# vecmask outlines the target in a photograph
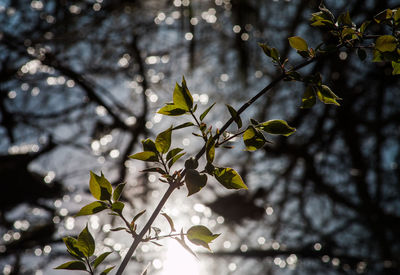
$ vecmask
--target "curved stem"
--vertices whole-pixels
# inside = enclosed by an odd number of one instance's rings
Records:
[[[142,240],[147,231],[149,230],[155,219],[168,199],[172,193],[177,187],[177,185],[173,184],[171,184],[165,193],[154,211],[149,219],[146,224],[141,231],[135,238],[132,244],[124,258],[116,273],[116,275],[121,275],[126,267],[132,256],[137,247]]]

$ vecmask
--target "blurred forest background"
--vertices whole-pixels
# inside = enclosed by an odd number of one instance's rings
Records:
[[[322,40],[321,32],[309,26],[308,18],[317,10],[320,1],[280,0],[70,0],[0,0],[0,274],[69,274],[51,269],[67,258],[61,237],[75,234],[83,228],[86,219],[72,217],[80,207],[89,202],[88,188],[89,170],[102,171],[115,183],[128,182],[124,197],[134,211],[152,210],[165,188],[152,174],[143,174],[141,163],[127,160],[127,156],[141,149],[140,140],[168,127],[171,121],[156,114],[156,110],[170,99],[174,85],[184,74],[200,110],[213,103],[218,102],[208,119],[217,128],[230,116],[223,104],[230,104],[236,108],[266,85],[278,73],[256,43],[265,42],[279,49],[282,55],[298,61],[287,41],[287,37],[301,34],[314,48]],[[400,274],[400,79],[391,75],[390,64],[361,62],[355,55],[342,51],[337,58],[321,60],[310,66],[305,72],[322,72],[324,81],[342,98],[341,107],[319,104],[308,110],[299,108],[304,86],[284,82],[254,105],[243,118],[252,116],[260,121],[276,118],[283,118],[298,129],[290,138],[274,138],[272,144],[253,154],[243,151],[244,146],[238,142],[233,149],[217,154],[217,163],[237,168],[250,188],[247,192],[226,192],[216,183],[209,183],[205,191],[186,199],[186,189],[174,195],[164,210],[176,219],[177,227],[200,223],[223,235],[213,245],[214,255],[204,253],[185,274],[387,274]],[[109,232],[120,222],[105,214],[90,217],[89,226],[102,250],[112,248],[123,255],[131,241],[126,234]],[[337,14],[349,10],[354,21],[360,23],[387,8],[395,8],[399,1],[379,0],[334,1],[328,0],[324,3]],[[167,245],[161,248],[145,244],[130,265],[130,274],[137,274],[150,262],[149,274],[168,274]],[[190,152],[196,152],[200,145],[190,131],[174,138]],[[117,264],[120,259],[117,252],[107,262]],[[160,220],[160,228],[167,226]]]

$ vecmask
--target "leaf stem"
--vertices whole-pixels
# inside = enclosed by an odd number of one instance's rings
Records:
[[[169,187],[165,193],[149,219],[143,228],[137,236],[135,237],[133,242],[118,269],[116,273],[116,275],[121,275],[129,262],[134,252],[146,233],[149,229],[153,223],[155,219],[160,212],[162,208],[174,190],[178,187],[178,183],[171,183]]]

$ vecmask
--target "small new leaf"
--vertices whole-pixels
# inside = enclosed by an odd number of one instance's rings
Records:
[[[165,213],[161,213],[161,215],[163,215],[167,220],[170,226],[171,230],[171,232],[175,232],[176,230],[174,226],[174,223],[172,219],[169,215]]]
[[[156,153],[157,153],[157,148],[156,150],[155,142],[149,138],[145,139],[147,140],[142,140],[141,142],[143,147],[143,151],[150,151]]]
[[[208,163],[212,163],[215,157],[215,143],[213,138],[209,138],[206,144],[206,158]]]
[[[237,125],[239,129],[242,127],[242,121],[240,117],[237,113],[237,112],[232,106],[228,105],[226,105],[227,108],[233,119]]]
[[[69,253],[74,257],[78,259],[82,259],[84,256],[84,255],[78,246],[77,242],[79,242],[75,238],[68,236],[69,237],[64,237],[63,240],[66,246]]]
[[[187,122],[182,124],[181,124],[172,128],[172,130],[176,130],[192,126],[193,126],[195,125],[191,122]]]
[[[125,204],[119,201],[117,201],[115,202],[111,205],[111,209],[115,212],[121,214],[122,214],[123,209],[125,205],[123,205]]]
[[[290,46],[300,52],[308,52],[308,45],[306,41],[302,38],[298,36],[296,36],[288,38]]]
[[[184,149],[180,148],[173,148],[175,149],[171,149],[168,153],[166,157],[166,161],[168,161],[174,157]]]
[[[266,140],[263,134],[254,127],[255,126],[250,125],[244,133],[243,136],[243,140],[247,150],[250,151],[254,151],[263,147],[266,142]]]
[[[93,267],[94,269],[98,267],[104,260],[108,255],[112,253],[113,252],[105,252],[103,253],[96,258],[93,263]]]
[[[86,226],[81,232],[78,237],[77,242],[76,244],[80,251],[87,257],[88,257],[92,256],[95,250],[95,243],[93,237],[90,233],[88,229],[88,226]]]
[[[187,232],[187,237],[189,241],[196,245],[202,246],[206,248],[211,251],[209,244],[210,243],[220,235],[221,234],[214,234],[206,227],[201,225],[197,225],[190,228]]]
[[[173,95],[173,102],[175,106],[185,111],[190,111],[193,106],[193,99],[187,87],[185,80],[183,76],[182,82],[182,86],[178,85],[178,83],[176,83],[176,84]]]
[[[185,114],[187,111],[173,104],[168,104],[166,105],[157,111],[157,113],[164,115],[171,116],[179,116]]]
[[[192,169],[186,169],[185,182],[188,189],[188,196],[190,196],[198,192],[206,185],[207,181],[207,175],[205,174],[201,174],[196,170]]]
[[[227,168],[215,167],[214,172],[213,170],[214,175],[218,182],[222,184],[225,188],[230,189],[248,189],[248,188],[243,181],[239,174],[232,168]]]
[[[124,183],[119,184],[114,190],[113,193],[113,199],[114,201],[118,201],[121,196],[121,195],[126,184]]]
[[[303,95],[302,100],[302,104],[300,108],[305,109],[310,108],[314,106],[316,102],[316,98],[314,90],[315,89],[311,86],[307,86],[307,87]]]
[[[75,270],[82,270],[86,271],[86,266],[83,262],[79,261],[69,261],[54,268],[54,269],[58,269]]]
[[[111,266],[113,267],[110,267],[106,269],[102,272],[101,271],[100,275],[105,275],[109,273],[115,266]]]
[[[95,201],[81,208],[79,212],[75,215],[76,217],[79,216],[89,215],[97,213],[107,209],[107,204],[103,202],[99,201]]]
[[[289,136],[294,133],[296,129],[288,125],[286,121],[282,120],[269,120],[258,125],[257,128],[258,128],[270,134],[276,135],[280,135]]]
[[[169,149],[171,144],[171,139],[172,127],[171,127],[157,135],[155,142],[155,144],[157,151],[163,154],[168,152]]]
[[[151,151],[143,151],[145,152],[140,152],[129,156],[129,158],[133,159],[142,160],[140,161],[157,162],[158,160],[158,158],[156,153]]]
[[[101,173],[101,177],[97,175],[91,171],[90,172],[90,180],[89,185],[90,191],[94,198],[98,200],[107,200],[111,199],[112,187],[109,181],[104,177],[103,173]]]
[[[336,101],[342,99],[332,92],[332,91],[329,87],[325,85],[321,85],[320,87],[317,87],[317,93],[318,99],[322,102],[326,104],[333,104],[339,106],[341,105]]]
[[[206,116],[216,103],[214,103],[204,111],[200,116],[200,121],[203,121]]]

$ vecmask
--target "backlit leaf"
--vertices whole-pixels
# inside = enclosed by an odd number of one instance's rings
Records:
[[[95,243],[93,237],[90,233],[88,229],[88,228],[87,224],[86,226],[81,232],[78,237],[77,241],[77,245],[86,257],[88,257],[92,256],[95,250]]]
[[[296,36],[288,38],[290,46],[298,51],[302,52],[303,51],[308,51],[308,45],[306,41],[302,38],[298,36]]]
[[[54,268],[54,269],[58,269],[75,270],[86,270],[86,266],[83,262],[79,261],[69,261]]]
[[[187,237],[189,241],[196,245],[202,246],[210,250],[209,243],[210,243],[220,235],[221,234],[214,234],[206,227],[201,225],[197,225],[190,228],[187,232]]]
[[[125,205],[123,205],[125,204],[119,201],[114,202],[111,206],[111,209],[115,212],[120,213],[118,214],[122,214],[123,209]]]
[[[114,190],[113,193],[113,199],[114,201],[118,201],[126,184],[124,183],[119,184]]]
[[[339,106],[341,105],[336,101],[341,99],[335,94],[332,91],[329,87],[325,85],[320,85],[322,86],[317,88],[317,93],[318,99],[322,102],[326,104],[333,104]]]
[[[228,110],[238,127],[239,128],[243,127],[242,126],[242,121],[240,117],[237,113],[237,112],[232,106],[228,105],[226,105],[228,109]]]
[[[93,268],[97,268],[104,260],[108,255],[112,253],[113,252],[105,252],[103,253],[96,258],[93,263]]]
[[[244,133],[243,136],[243,140],[247,150],[249,151],[253,151],[262,148],[266,142],[266,140],[262,133],[256,129],[255,128],[254,126],[250,125]]]
[[[156,149],[161,153],[163,154],[168,152],[169,149],[171,144],[171,137],[172,129],[171,127],[157,135],[155,142]]]
[[[104,177],[103,173],[101,173],[101,177],[97,175],[91,171],[90,172],[90,180],[89,185],[90,191],[93,196],[94,197],[99,200],[109,200],[111,197],[112,191],[112,187],[109,181]]]
[[[95,201],[81,208],[80,211],[74,216],[81,216],[94,214],[102,211],[106,209],[107,209],[107,204],[103,202],[99,201]]]
[[[192,169],[186,169],[185,182],[188,189],[188,196],[189,196],[198,192],[206,185],[207,181],[207,175],[205,174],[201,174],[196,170]]]
[[[203,121],[206,116],[216,103],[214,103],[204,111],[200,116],[200,121]]]
[[[269,120],[258,125],[257,128],[258,128],[270,134],[277,135],[281,135],[288,136],[292,134],[296,131],[296,129],[288,125],[286,121],[282,120]]]
[[[157,113],[164,115],[171,116],[179,116],[184,114],[187,112],[186,110],[179,107],[173,104],[168,104],[166,105],[157,111]]]
[[[75,238],[68,236],[69,237],[64,237],[63,240],[66,246],[68,251],[70,254],[78,259],[82,259],[84,256],[83,252],[82,252],[78,246],[78,242]]]
[[[187,122],[182,124],[181,124],[172,128],[172,130],[176,130],[192,126],[193,126],[195,125],[191,122]]]
[[[100,275],[105,275],[109,273],[115,266],[111,266],[113,267],[110,267],[106,269],[102,272],[101,271]]]
[[[193,107],[193,99],[187,87],[185,80],[183,76],[182,82],[182,86],[178,85],[178,83],[176,83],[176,84],[173,95],[173,101],[174,105],[183,110],[188,111]]]
[[[129,156],[129,158],[134,159],[151,162],[156,162],[158,161],[158,157],[157,157],[156,153],[155,153],[151,151],[143,151],[145,152],[140,152],[133,155]]]
[[[231,168],[227,168],[215,167],[214,172],[213,170],[214,175],[218,182],[222,184],[225,188],[230,189],[248,189],[248,188],[244,183],[242,179],[238,173],[233,169]]]
[[[311,86],[307,86],[307,87],[303,95],[302,100],[302,104],[300,108],[304,109],[313,107],[315,105],[316,101],[316,94],[315,96],[314,88]]]
[[[182,148],[176,148],[172,149],[167,153],[166,160],[169,161],[171,159],[183,150]]]
[[[169,215],[165,213],[161,213],[161,215],[163,215],[167,220],[171,228],[171,232],[177,231],[176,230],[174,227],[174,223],[172,219]]]

